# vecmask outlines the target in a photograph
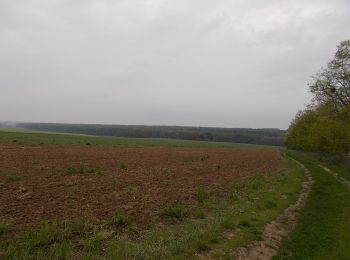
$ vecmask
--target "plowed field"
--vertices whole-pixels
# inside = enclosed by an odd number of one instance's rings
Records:
[[[214,148],[116,148],[77,146],[36,146],[0,145],[0,222],[12,223],[15,228],[20,229],[35,226],[41,222],[56,219],[67,221],[77,221],[85,218],[94,223],[104,223],[110,220],[116,211],[122,209],[132,216],[135,222],[143,226],[153,217],[157,215],[161,206],[165,204],[174,204],[178,203],[188,205],[197,201],[196,194],[198,187],[204,187],[209,191],[214,193],[229,187],[231,183],[257,173],[264,173],[277,170],[280,166],[280,155],[277,149],[236,149]]]

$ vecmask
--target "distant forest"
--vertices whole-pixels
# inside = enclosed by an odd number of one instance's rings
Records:
[[[147,126],[125,125],[108,125],[86,124],[66,124],[44,123],[17,123],[15,127],[31,130],[36,130],[53,132],[72,133],[105,136],[144,138],[165,138],[189,140],[225,142],[255,144],[262,145],[283,146],[284,144],[284,137],[285,131],[277,129],[260,129],[238,128],[223,128],[201,127],[164,126]]]

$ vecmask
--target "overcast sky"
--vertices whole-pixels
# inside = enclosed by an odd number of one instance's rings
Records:
[[[131,0],[0,0],[0,120],[81,123],[212,126],[257,128],[268,127],[287,128],[291,119],[311,99],[306,85],[313,74],[332,57],[339,42],[350,38],[350,0],[289,0]]]

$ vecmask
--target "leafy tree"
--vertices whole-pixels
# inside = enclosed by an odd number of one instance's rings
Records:
[[[340,42],[336,53],[334,59],[328,63],[327,67],[322,69],[314,76],[313,81],[309,84],[310,90],[315,96],[314,103],[298,113],[292,122],[285,136],[285,142],[288,147],[295,149],[329,153],[332,154],[342,154],[349,153],[350,149],[350,40]]]
[[[322,69],[314,76],[313,81],[309,84],[310,90],[315,95],[315,99],[320,103],[327,102],[331,102],[338,107],[342,107],[350,104],[350,40],[346,40],[339,44],[337,50],[333,59],[328,63],[327,67]]]
[[[286,145],[291,148],[300,150],[315,151],[333,154],[343,154],[350,151],[350,106],[340,112],[335,111],[334,106],[328,103],[324,103],[317,106],[310,106],[303,111],[299,112],[289,128],[285,137]]]

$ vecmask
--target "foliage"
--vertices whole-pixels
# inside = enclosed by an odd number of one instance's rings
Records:
[[[326,68],[321,69],[314,77],[313,81],[309,84],[310,90],[315,95],[315,99],[321,103],[330,102],[339,107],[350,105],[350,40],[347,40],[340,43],[334,57],[334,59],[329,62]]]
[[[350,150],[350,106],[345,107],[340,112],[336,111],[332,105],[327,103],[323,103],[315,107],[309,107],[303,111],[299,112],[286,133],[286,145],[293,149],[310,151],[321,152],[332,154],[347,154]]]
[[[350,39],[340,44],[333,60],[328,63],[328,66],[315,75],[313,81],[309,84],[310,90],[314,95],[314,103],[298,113],[292,122],[285,136],[285,142],[287,146],[293,149],[320,152],[332,154],[347,154],[350,150]]]

